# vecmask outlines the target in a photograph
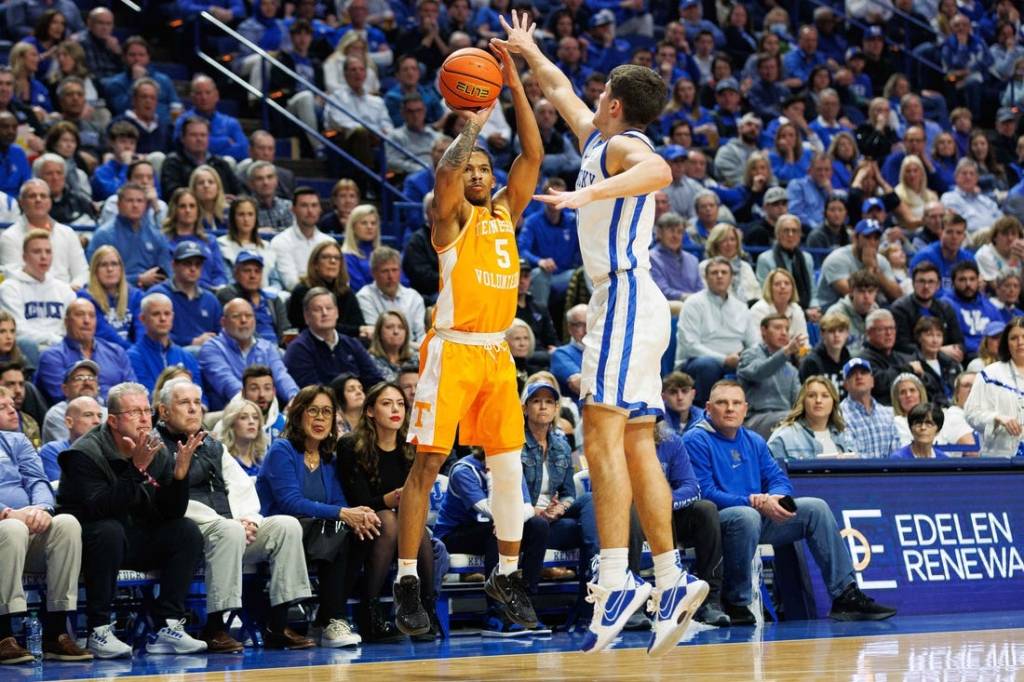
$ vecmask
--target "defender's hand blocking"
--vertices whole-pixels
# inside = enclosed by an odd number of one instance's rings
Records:
[[[491,44],[500,46],[512,53],[522,53],[527,50],[536,48],[534,33],[536,25],[531,23],[529,15],[525,11],[521,14],[515,10],[511,11],[512,25],[509,25],[504,16],[499,15],[500,24],[507,34],[507,40],[491,39]]]
[[[548,190],[548,194],[537,194],[533,196],[533,199],[549,205],[553,206],[557,209],[577,209],[590,203],[594,200],[589,187],[574,191],[562,191],[551,189]]]

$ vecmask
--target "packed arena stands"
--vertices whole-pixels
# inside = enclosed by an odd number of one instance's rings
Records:
[[[498,17],[526,11],[537,24],[536,38],[592,109],[601,105],[609,72],[622,63],[650,67],[664,80],[668,105],[645,133],[671,171],[671,183],[655,195],[655,241],[650,246],[651,273],[672,309],[672,341],[661,363],[666,418],[658,426],[659,454],[672,489],[679,545],[696,548],[692,570],[713,589],[697,620],[735,628],[752,622],[750,561],[754,546],[798,540],[748,500],[794,493],[784,469],[796,460],[1014,458],[1023,454],[1024,300],[1024,24],[1013,0],[806,0],[794,3],[631,0],[177,0],[9,0],[1,7],[0,152],[0,663],[28,662],[34,652],[56,662],[130,655],[133,642],[117,604],[126,569],[159,583],[143,647],[151,653],[241,652],[236,615],[250,613],[265,647],[349,646],[399,638],[388,603],[397,539],[396,512],[412,451],[404,442],[418,375],[418,355],[438,295],[439,263],[429,235],[435,164],[466,122],[441,99],[435,78],[446,55],[505,35]],[[598,546],[582,448],[580,376],[593,282],[583,273],[575,212],[534,201],[516,229],[520,262],[517,321],[505,335],[517,369],[523,409],[503,416],[526,424],[524,574],[531,593],[587,581]],[[481,452],[457,445],[444,465],[419,564],[431,616],[451,583],[472,584],[496,561]],[[581,146],[524,66],[520,76],[540,127],[544,156],[537,193],[575,187]],[[808,501],[835,617],[884,617],[892,613],[848,587],[852,568],[830,510]],[[500,187],[521,147],[507,96],[478,136]],[[729,418],[715,386],[743,395],[742,429],[729,447],[752,467],[745,479],[730,471],[716,430]],[[27,651],[20,616],[42,621],[42,652]],[[498,632],[517,628],[493,608],[477,618]],[[270,583],[266,592],[242,590],[254,572]],[[449,562],[457,555],[481,558],[475,570]],[[205,585],[204,600],[192,600],[197,575]]]

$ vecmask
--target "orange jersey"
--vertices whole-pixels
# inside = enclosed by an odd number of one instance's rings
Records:
[[[494,206],[493,213],[486,208],[473,206],[470,218],[455,241],[439,252],[440,289],[434,312],[433,324],[436,329],[480,333],[503,333],[513,322],[517,307],[520,265],[514,226],[505,206]]]

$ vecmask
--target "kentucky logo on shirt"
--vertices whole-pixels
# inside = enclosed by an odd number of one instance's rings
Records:
[[[148,251],[153,251],[154,247],[152,243],[148,241],[146,243],[145,241],[145,246]]]
[[[24,303],[24,316],[26,320],[38,319],[42,318],[51,319],[62,319],[63,315],[64,303],[57,301],[32,301]]]
[[[732,467],[735,468],[739,467],[742,463],[742,454],[738,450],[734,449],[731,452],[732,463]]]

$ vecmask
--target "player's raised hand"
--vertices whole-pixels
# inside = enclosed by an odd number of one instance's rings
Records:
[[[463,118],[467,121],[467,125],[471,124],[476,126],[477,130],[481,129],[486,123],[498,102],[496,98],[491,104],[481,109],[475,111],[465,109],[455,110],[456,114]]]
[[[507,35],[507,40],[492,39],[491,44],[496,43],[505,47],[512,53],[521,53],[530,49],[536,49],[536,43],[534,39],[534,33],[536,25],[531,22],[528,13],[513,10],[511,14],[512,24],[508,23],[504,17],[499,15],[499,20]]]
[[[490,49],[498,59],[502,66],[502,71],[505,83],[510,89],[516,89],[523,88],[516,65],[512,58],[507,46],[496,39],[491,39],[490,44]]]
[[[589,187],[574,191],[562,191],[551,189],[548,190],[548,194],[537,194],[533,196],[533,199],[552,206],[559,210],[564,209],[577,209],[590,203],[593,199]]]

